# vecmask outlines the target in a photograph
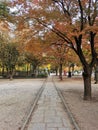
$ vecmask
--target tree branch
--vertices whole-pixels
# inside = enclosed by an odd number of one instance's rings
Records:
[[[81,61],[81,63],[84,64],[82,65],[86,67],[87,63],[85,59],[85,57],[81,48],[81,44],[82,40],[81,42],[82,38],[82,35],[78,36],[80,37],[75,37],[77,36],[74,37],[77,48],[76,52],[79,57],[79,58]]]
[[[54,27],[50,28],[44,21],[40,20],[37,18],[35,18],[37,21],[45,27],[49,29],[63,39],[67,44],[71,44],[72,42],[67,36],[56,28]]]
[[[95,50],[94,43],[94,38],[96,34],[97,33],[90,32],[90,39],[91,37],[90,41],[91,49],[92,56],[92,60],[90,64],[92,67],[94,65],[97,57],[97,54]]]
[[[81,23],[80,30],[82,31],[84,26],[83,23],[83,10],[81,2],[81,0],[78,0],[80,11],[81,19]]]
[[[96,16],[97,16],[97,10],[98,12],[97,7],[98,9],[97,4],[98,0],[95,0],[94,6],[95,4],[94,9],[94,11],[92,21],[92,26],[94,24]]]

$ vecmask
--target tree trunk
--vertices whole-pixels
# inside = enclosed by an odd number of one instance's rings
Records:
[[[71,67],[69,65],[68,77],[69,78],[71,78],[72,74],[71,76]]]
[[[4,66],[3,64],[2,70],[1,74],[2,72],[2,76],[4,76]]]
[[[29,75],[28,64],[26,69],[27,77]]]
[[[62,64],[60,64],[59,73],[59,77],[61,81],[62,79]]]
[[[91,100],[92,96],[91,85],[91,71],[89,69],[85,72],[84,70],[83,74],[84,86],[84,100]],[[87,74],[87,72],[88,72],[88,73]]]
[[[98,84],[98,59],[96,60],[95,73],[95,84]]]
[[[72,67],[72,76],[74,76],[74,64]]]
[[[58,75],[58,67],[55,67],[56,75],[57,77]]]
[[[35,65],[33,65],[33,70],[32,77],[36,78],[36,70],[37,66]]]
[[[14,69],[10,69],[9,72],[9,79],[12,80],[13,80],[14,73],[15,73]]]

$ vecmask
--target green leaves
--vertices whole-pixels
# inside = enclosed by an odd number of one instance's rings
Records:
[[[17,62],[19,55],[19,51],[18,53],[17,46],[15,44],[11,43],[5,44],[7,43],[3,44],[5,43],[0,43],[0,59],[3,65],[7,67],[5,68],[8,68],[10,70],[14,68],[15,68],[15,66]]]
[[[8,17],[9,11],[8,7],[7,7],[6,3],[1,2],[0,5],[0,19],[4,18],[3,19],[7,17]]]

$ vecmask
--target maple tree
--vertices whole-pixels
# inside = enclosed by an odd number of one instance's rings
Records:
[[[69,78],[73,76],[74,76],[74,66],[76,65],[80,65],[80,60],[79,59],[73,50],[67,47],[66,56],[66,62],[67,60],[66,64],[68,68],[68,76]]]
[[[98,27],[96,23],[98,19],[97,20],[98,10],[98,2],[97,0],[91,1],[93,0],[77,0],[76,2],[72,0],[72,1],[63,0],[59,1],[61,0],[55,1],[57,0],[51,0],[53,1],[48,1],[46,5],[44,0],[43,2],[42,0],[41,4],[43,8],[44,6],[43,10],[41,7],[40,11],[44,10],[44,13],[48,14],[43,16],[45,16],[44,21],[41,16],[43,13],[40,16],[39,14],[40,18],[36,18],[37,21],[44,26],[49,28],[50,23],[51,25],[51,30],[55,33],[65,41],[66,45],[73,49],[78,56],[82,64],[83,68],[84,90],[84,99],[86,100],[90,100],[91,98],[91,77],[92,69],[96,61],[97,57],[97,53],[95,49],[95,38],[98,31]],[[87,44],[90,51],[90,60],[87,59],[85,54],[83,50]],[[55,12],[54,14],[58,12],[58,16],[61,16],[56,18],[55,20],[55,15],[53,19],[52,18],[51,16],[53,12]],[[52,19],[49,19],[49,15],[51,18]],[[48,3],[48,8],[47,6]],[[57,26],[58,24],[58,28]],[[52,21],[49,21],[50,20]]]
[[[28,42],[27,43],[25,46],[24,50],[25,52],[25,54],[26,60],[29,64],[30,62],[33,67],[33,72],[31,73],[35,75],[36,77],[37,75],[38,67],[43,64],[44,60],[43,54],[43,50],[40,43],[39,43],[38,39],[34,40],[34,38]]]
[[[52,32],[47,32],[45,35],[44,40],[43,38],[44,44],[44,49],[45,47],[44,52],[46,55],[48,60],[46,61],[49,63],[53,65],[54,67],[55,65],[56,72],[56,76],[57,74],[57,69],[59,69],[59,76],[60,80],[62,80],[62,76],[63,66],[66,60],[66,46],[62,43],[65,42],[61,40],[63,39],[58,38],[57,35],[56,35]]]
[[[59,72],[59,76],[60,80],[62,80],[62,76],[63,66],[66,61],[66,57],[65,59],[66,55],[66,48],[63,43],[62,40],[59,40],[57,41],[51,45],[52,47],[53,54],[52,52],[52,54],[54,58],[53,63],[55,61],[57,67],[58,64]]]
[[[18,3],[19,6],[22,5],[22,7],[19,11],[18,16],[22,17],[25,22],[27,19],[38,22],[36,25],[41,25],[40,28],[42,28],[42,24],[45,30],[54,32],[56,34],[61,38],[65,46],[67,46],[72,49],[73,49],[79,58],[82,64],[83,68],[84,90],[84,99],[87,100],[91,100],[92,96],[91,92],[91,79],[92,69],[94,66],[96,62],[97,58],[97,53],[95,47],[95,40],[98,35],[97,34],[98,30],[98,26],[97,24],[98,20],[97,15],[98,17],[98,1],[96,0],[75,0],[77,1],[71,0],[72,1],[66,0],[46,0],[48,1],[43,0],[33,1],[35,2],[28,1],[30,2],[26,1],[18,0],[17,1],[16,3],[14,1],[13,4],[14,6],[17,3]],[[90,50],[89,55],[90,53],[89,57],[87,57],[85,49],[86,47]]]

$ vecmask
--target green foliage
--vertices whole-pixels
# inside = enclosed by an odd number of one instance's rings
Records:
[[[28,52],[28,53],[25,54],[25,59],[26,61],[34,66],[40,65],[40,59],[32,54]]]
[[[47,73],[41,73],[37,75],[37,78],[46,78],[48,76]]]
[[[0,17],[1,19],[7,17],[8,17],[9,11],[9,10],[6,4],[2,2],[0,4]]]
[[[16,64],[18,60],[19,54],[19,52],[18,52],[16,44],[11,43],[5,44],[7,43],[0,43],[0,59],[2,63],[2,65],[4,65],[7,69],[11,71],[13,69],[14,69]]]

